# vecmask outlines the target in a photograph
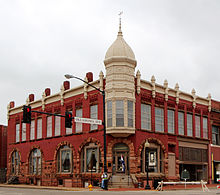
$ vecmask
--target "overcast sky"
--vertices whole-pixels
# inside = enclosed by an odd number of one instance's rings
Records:
[[[7,106],[10,101],[15,101],[15,106],[24,105],[29,94],[35,93],[35,100],[40,99],[45,88],[50,87],[53,94],[59,92],[62,84],[65,79],[63,75],[69,73],[84,79],[86,72],[92,71],[94,75],[94,80],[98,79],[98,75],[101,70],[105,73],[105,69],[103,61],[107,50],[116,38],[118,27],[118,13],[123,10],[122,21],[122,29],[124,38],[133,50],[137,61],[136,72],[139,68],[143,79],[150,81],[152,75],[155,75],[157,83],[162,84],[166,78],[172,89],[178,81],[181,90],[190,93],[194,87],[198,96],[207,97],[210,92],[213,99],[220,100],[220,65],[220,0],[214,0],[90,0],[0,0],[0,89],[1,93],[0,110],[0,124],[7,125]],[[71,80],[71,87],[81,85],[81,81]]]

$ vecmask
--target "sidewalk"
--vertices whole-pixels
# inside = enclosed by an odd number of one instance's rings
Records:
[[[89,188],[74,188],[76,187],[70,188],[65,187],[49,186],[38,186],[34,185],[16,184],[0,184],[0,187],[13,188],[21,188],[36,189],[40,189],[55,190],[74,191],[89,191]],[[186,189],[184,185],[164,185],[163,188],[164,191],[179,190],[200,190],[201,189],[202,191],[201,185],[188,185],[187,184]],[[108,191],[143,191],[146,189],[142,188],[109,188]],[[217,185],[219,184],[209,184],[206,186],[210,189],[217,189]],[[93,187],[93,191],[102,191],[104,190],[99,187]],[[152,189],[152,191],[156,191],[154,190]]]

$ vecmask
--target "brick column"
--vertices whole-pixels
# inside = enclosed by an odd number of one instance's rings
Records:
[[[187,135],[187,107],[188,106],[184,105],[184,135]]]
[[[196,129],[195,128],[195,108],[193,108],[193,112],[192,121],[193,133],[192,134],[194,138],[196,134],[195,133]]]
[[[201,108],[200,115],[200,128],[201,136],[199,137],[203,138],[203,111]]]
[[[62,136],[66,134],[65,121],[65,117],[61,117],[61,121],[60,119],[61,125],[60,123],[61,127],[60,126],[61,129],[60,135]],[[63,105],[62,107],[61,105],[60,113],[61,115],[65,115],[66,108],[67,107]]]
[[[178,106],[179,105],[175,104],[175,110],[174,121],[175,125],[174,123],[175,133],[174,131],[175,135],[178,135]]]
[[[167,101],[165,101],[164,104],[164,132],[167,133],[168,133],[168,116],[167,105]]]
[[[75,102],[73,99],[72,104],[72,116],[75,117],[76,115]],[[73,119],[72,124],[72,133],[75,133],[75,123]]]
[[[155,99],[152,98],[151,101],[151,127],[153,132],[155,132]]]
[[[135,110],[135,125],[136,129],[141,129],[141,96],[136,94]]]

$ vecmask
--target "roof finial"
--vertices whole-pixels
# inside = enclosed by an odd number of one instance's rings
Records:
[[[118,35],[122,35],[121,26],[121,16],[123,13],[123,11],[122,11],[118,14],[119,16],[119,30]]]

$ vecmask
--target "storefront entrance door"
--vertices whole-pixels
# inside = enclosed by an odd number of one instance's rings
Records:
[[[113,150],[113,174],[128,174],[129,170],[129,151],[128,147],[124,144],[120,143],[121,144],[116,144]]]

